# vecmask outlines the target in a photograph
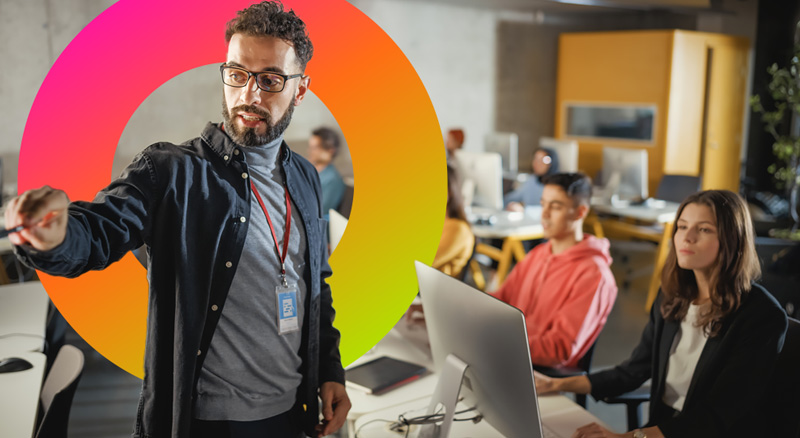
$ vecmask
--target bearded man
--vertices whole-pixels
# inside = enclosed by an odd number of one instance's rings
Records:
[[[340,334],[332,325],[334,318],[331,293],[325,279],[330,276],[319,178],[313,165],[289,149],[282,139],[295,107],[303,101],[312,80],[303,72],[314,51],[303,22],[279,3],[262,2],[239,12],[226,28],[227,61],[219,67],[223,85],[222,124],[209,123],[198,137],[182,144],[156,143],[139,154],[121,176],[98,194],[93,202],[69,202],[65,192],[47,187],[29,191],[11,201],[5,213],[6,227],[24,225],[28,228],[10,236],[18,257],[25,263],[49,274],[69,277],[104,268],[145,243],[148,247],[149,306],[143,387],[133,436],[137,438],[184,437],[274,437],[321,436],[335,432],[344,422],[350,406],[338,347]],[[319,396],[324,420],[319,421]]]

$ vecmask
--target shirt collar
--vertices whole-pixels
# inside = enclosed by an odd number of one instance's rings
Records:
[[[231,162],[234,155],[234,150],[240,150],[244,147],[236,143],[223,131],[221,130],[219,125],[214,123],[209,122],[201,133],[201,137],[208,146],[213,151],[222,158],[227,166]],[[288,164],[291,160],[292,153],[285,141],[282,141],[281,148],[281,161],[284,165]]]

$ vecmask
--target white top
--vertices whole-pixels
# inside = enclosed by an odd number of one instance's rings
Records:
[[[707,340],[707,336],[704,332],[702,327],[697,327],[696,323],[700,310],[708,306],[691,304],[674,339],[667,366],[666,383],[663,400],[665,404],[679,411],[682,410],[697,363]]]

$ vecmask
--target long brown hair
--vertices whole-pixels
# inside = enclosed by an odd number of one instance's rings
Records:
[[[703,327],[705,332],[710,338],[719,334],[725,319],[740,307],[743,297],[751,290],[751,282],[758,278],[761,272],[760,266],[755,250],[753,225],[747,205],[739,195],[727,190],[708,190],[693,194],[684,200],[678,209],[672,232],[672,244],[662,272],[662,287],[663,299],[660,310],[665,320],[680,321],[686,316],[690,303],[698,296],[698,288],[693,270],[679,268],[673,240],[677,230],[677,222],[686,206],[693,203],[708,206],[716,220],[717,234],[719,241],[719,252],[709,280],[710,299],[711,303],[710,310],[701,313],[697,325]]]

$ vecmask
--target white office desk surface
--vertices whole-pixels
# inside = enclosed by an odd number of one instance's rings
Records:
[[[540,413],[543,425],[558,435],[565,438],[570,438],[577,428],[595,422],[607,428],[603,422],[565,396],[561,395],[548,395],[539,398]],[[360,418],[354,424],[354,432],[358,431],[358,438],[375,438],[402,437],[405,435],[389,430],[390,421],[396,421],[399,415],[405,413],[409,416],[420,416],[425,414],[430,397],[420,399],[371,413]],[[490,438],[504,437],[486,421],[482,421],[476,424],[467,421],[463,422],[454,422],[449,436],[463,438],[471,437]],[[417,436],[420,426],[413,426],[410,431],[409,437]],[[468,418],[474,416],[474,411],[457,415],[457,418]],[[463,409],[464,405],[460,403],[457,409]]]
[[[675,218],[678,208],[680,204],[672,202],[663,201],[664,205],[657,208],[650,207],[646,205],[633,205],[622,207],[617,207],[607,204],[592,204],[592,208],[599,213],[628,218],[654,223],[663,223],[672,222]]]
[[[29,437],[33,436],[46,361],[46,356],[38,352],[25,352],[12,355],[24,359],[34,365],[30,370],[7,373],[0,373],[0,437]]]
[[[0,286],[0,353],[8,355],[10,353],[43,350],[49,298],[44,288],[40,282],[26,282]]]
[[[376,346],[348,367],[350,368],[382,356],[387,356],[417,364],[426,367],[429,371],[418,379],[380,395],[371,395],[357,389],[348,387],[347,390],[352,406],[348,414],[349,425],[361,416],[374,411],[398,405],[409,401],[431,396],[438,380],[431,372],[433,364],[427,345],[427,335],[421,327],[416,329],[407,327],[405,321],[401,320]],[[421,332],[417,337],[415,332]]]
[[[524,212],[511,212],[507,211],[478,208],[473,207],[468,217],[470,221],[472,230],[476,237],[483,238],[502,239],[506,237],[540,235],[544,232],[541,223],[540,213],[535,215],[529,211]],[[493,217],[496,223],[490,225],[476,224],[477,219]]]

